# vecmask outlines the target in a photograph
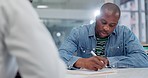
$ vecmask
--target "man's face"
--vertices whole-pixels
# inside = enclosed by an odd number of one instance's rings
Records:
[[[95,32],[97,37],[104,38],[108,37],[114,30],[115,29],[119,19],[119,16],[115,15],[116,14],[111,14],[108,12],[103,12],[105,13],[96,18],[96,23]]]

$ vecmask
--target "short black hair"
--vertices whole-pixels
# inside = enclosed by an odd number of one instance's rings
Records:
[[[115,4],[113,3],[106,3],[103,5],[102,6],[100,10],[101,12],[105,10],[106,9],[113,11],[115,13],[119,13],[119,18],[121,14],[120,8]]]

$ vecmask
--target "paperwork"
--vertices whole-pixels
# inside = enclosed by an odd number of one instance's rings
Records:
[[[67,73],[71,74],[82,75],[93,75],[106,74],[104,75],[109,74],[117,73],[117,70],[115,69],[109,68],[105,68],[97,71],[95,71],[85,69],[71,70],[67,70]]]

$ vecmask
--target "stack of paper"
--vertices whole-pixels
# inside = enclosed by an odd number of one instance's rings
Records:
[[[93,71],[85,69],[71,70],[67,70],[67,73],[71,74],[84,75],[94,75],[103,74],[107,75],[105,74],[110,74],[117,73],[117,71],[118,70],[114,69],[105,68],[97,71]]]

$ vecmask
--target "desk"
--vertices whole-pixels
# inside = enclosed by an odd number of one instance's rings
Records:
[[[118,71],[117,72],[112,74],[103,74],[99,75],[101,74],[97,75],[83,75],[75,74],[77,75],[72,74],[68,74],[67,73],[66,78],[148,78],[148,68],[124,68],[120,69],[114,69]]]

